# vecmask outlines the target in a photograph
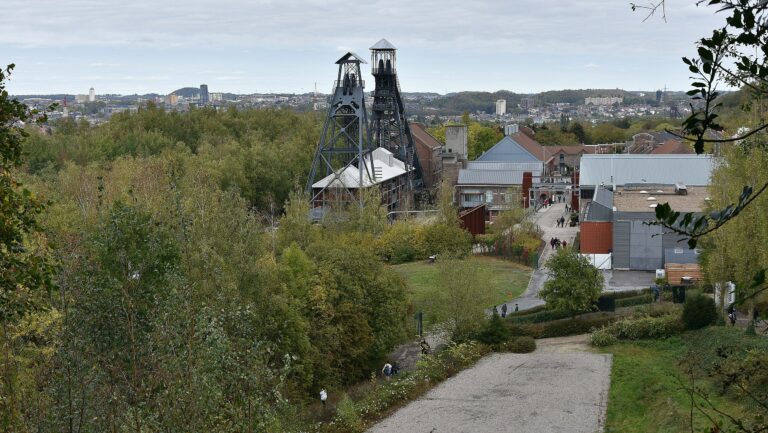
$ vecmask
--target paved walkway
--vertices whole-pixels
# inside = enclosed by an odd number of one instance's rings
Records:
[[[529,282],[527,289],[520,297],[507,302],[507,307],[509,312],[514,312],[517,303],[518,310],[527,310],[544,304],[543,300],[539,298],[538,294],[548,277],[547,272],[544,266],[549,258],[555,251],[550,247],[549,243],[550,239],[555,238],[566,241],[569,245],[573,245],[575,237],[579,230],[578,226],[576,227],[557,227],[557,220],[561,217],[565,216],[567,221],[569,218],[565,211],[565,203],[558,203],[548,207],[540,209],[533,217],[535,224],[539,227],[542,232],[542,238],[546,244],[543,253],[539,260],[539,268],[534,271]]]
[[[472,368],[464,371],[435,388],[420,399],[411,403],[371,428],[370,433],[402,433],[517,432],[538,433],[566,431],[572,433],[594,433],[603,431],[610,379],[611,355],[585,352],[585,336],[559,338],[538,340],[539,348],[532,354],[494,354],[485,358]]]

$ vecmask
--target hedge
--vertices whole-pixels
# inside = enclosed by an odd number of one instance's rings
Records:
[[[664,316],[658,317],[643,316],[639,317],[623,319],[597,330],[592,333],[591,340],[591,344],[597,346],[604,346],[612,344],[619,340],[656,339],[663,339],[681,333],[684,329],[682,322],[678,314],[669,314]]]
[[[647,304],[653,303],[653,296],[649,294],[645,294],[643,295],[637,296],[618,299],[616,301],[616,307],[626,307]]]
[[[589,319],[571,319],[555,321],[547,323],[536,323],[510,324],[510,334],[517,336],[529,336],[535,338],[546,338],[568,336],[588,333],[593,331],[615,321],[615,316],[607,316]]]

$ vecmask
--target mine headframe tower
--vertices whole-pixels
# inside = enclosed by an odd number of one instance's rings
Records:
[[[339,66],[331,100],[308,180],[307,188],[313,208],[324,207],[334,204],[363,204],[360,192],[366,181],[376,179],[371,152],[375,149],[370,133],[365,105],[364,83],[359,66],[366,61],[349,51],[336,62]],[[349,171],[357,169],[357,176],[348,176]]]
[[[382,39],[371,47],[372,73],[375,79],[375,88],[373,94],[371,121],[371,130],[375,147],[382,147],[391,152],[409,168],[406,194],[410,195],[422,189],[422,174],[418,162],[413,139],[405,114],[404,106],[400,92],[398,79],[396,71],[396,49],[387,39]]]

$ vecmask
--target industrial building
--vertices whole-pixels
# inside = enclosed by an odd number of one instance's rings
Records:
[[[364,156],[364,165],[368,167],[374,167],[373,172],[365,169],[361,170],[355,165],[350,165],[342,170],[327,176],[312,185],[312,207],[317,207],[333,205],[340,206],[356,203],[361,199],[360,195],[362,190],[376,185],[380,188],[382,196],[382,204],[387,206],[388,211],[393,211],[397,209],[407,190],[407,176],[412,167],[406,167],[405,163],[399,160],[389,151],[383,148],[378,148]]]

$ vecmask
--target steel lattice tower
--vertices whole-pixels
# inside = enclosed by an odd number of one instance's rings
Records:
[[[348,52],[336,62],[339,66],[332,97],[307,184],[307,189],[314,207],[322,207],[335,203],[341,204],[354,203],[362,205],[362,196],[354,191],[363,188],[365,179],[375,179],[373,161],[370,154],[375,148],[371,139],[365,105],[364,83],[361,77],[360,64],[366,62],[355,54]],[[350,167],[356,167],[359,175],[355,179],[342,175]]]
[[[408,192],[409,196],[414,190],[421,189],[422,181],[422,176],[411,132],[407,121],[399,87],[399,83],[396,72],[396,49],[387,39],[382,39],[371,47],[372,73],[375,79],[375,89],[373,93],[373,99],[371,121],[372,136],[375,147],[383,147],[391,152],[413,170],[408,171]]]

